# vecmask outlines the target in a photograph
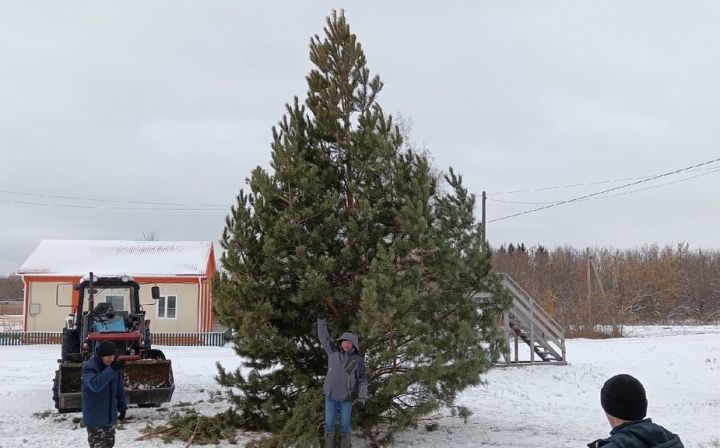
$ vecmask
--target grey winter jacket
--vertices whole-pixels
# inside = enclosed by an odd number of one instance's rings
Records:
[[[684,446],[678,436],[668,431],[664,428],[652,422],[650,418],[642,420],[628,422],[615,427],[611,432],[610,438],[596,440],[587,445],[591,448],[658,448],[683,448]]]
[[[320,342],[328,357],[328,369],[323,388],[325,395],[335,400],[344,401],[353,401],[355,393],[358,400],[364,402],[367,398],[367,383],[364,358],[359,352],[358,338],[355,334],[348,332],[344,333],[337,341],[347,340],[353,343],[353,349],[350,353],[346,353],[339,347],[337,343],[332,341],[328,332],[325,319],[319,317],[317,324]]]

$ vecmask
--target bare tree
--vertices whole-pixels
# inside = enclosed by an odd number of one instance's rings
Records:
[[[496,272],[507,272],[574,336],[620,335],[624,325],[638,323],[661,323],[695,321],[707,322],[720,320],[720,252],[702,250],[690,251],[686,243],[662,247],[655,245],[626,250],[603,248],[588,248],[583,250],[567,247],[557,248],[550,251],[541,246],[527,248],[523,243],[500,247],[494,251],[493,268]]]
[[[142,230],[140,237],[136,240],[143,241],[159,241],[159,235],[157,231],[155,230]]]
[[[23,297],[23,284],[22,279],[18,276],[13,275],[5,277],[0,277],[0,301],[20,301]]]

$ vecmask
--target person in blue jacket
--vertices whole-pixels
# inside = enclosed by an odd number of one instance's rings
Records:
[[[83,421],[88,433],[88,441],[90,448],[113,448],[115,440],[115,430],[114,426],[117,421],[126,419],[127,401],[123,384],[122,369],[124,363],[117,358],[114,344],[105,340],[96,347],[94,355],[83,365],[81,383]]]

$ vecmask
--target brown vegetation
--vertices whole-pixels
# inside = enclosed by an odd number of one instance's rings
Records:
[[[5,277],[0,277],[0,301],[22,300],[23,294],[23,284],[22,279],[18,276],[9,276]]]
[[[619,336],[625,324],[690,322],[697,323],[715,322],[720,318],[720,252],[701,250],[690,251],[686,243],[673,247],[646,246],[639,249],[622,250],[601,248],[579,250],[567,247],[557,248],[550,251],[541,246],[527,248],[523,245],[511,245],[495,250],[493,262],[495,272],[507,272],[556,319],[566,328],[570,336]]]

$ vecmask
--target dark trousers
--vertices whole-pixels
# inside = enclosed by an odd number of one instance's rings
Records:
[[[97,427],[87,427],[88,437],[89,448],[113,448],[115,441],[115,431],[114,426],[110,425],[111,426]]]

